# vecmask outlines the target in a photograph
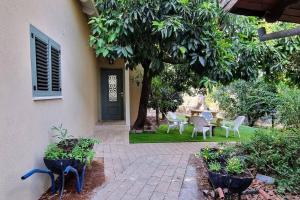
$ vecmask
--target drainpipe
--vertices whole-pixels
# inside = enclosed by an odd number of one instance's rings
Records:
[[[260,41],[265,41],[269,40],[282,38],[287,37],[293,36],[300,35],[300,26],[297,27],[293,29],[280,31],[267,34],[266,31],[267,30],[263,27],[259,28],[258,30],[258,34]]]

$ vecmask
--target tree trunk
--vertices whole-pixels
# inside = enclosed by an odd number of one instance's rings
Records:
[[[165,109],[161,109],[162,116],[162,120],[165,120],[166,118],[167,111]]]
[[[248,115],[248,122],[250,127],[253,127],[256,121],[256,120]]]
[[[160,125],[159,118],[159,109],[157,106],[156,111],[156,125],[159,126]]]
[[[140,130],[144,128],[144,125],[146,121],[147,113],[147,109],[149,97],[151,89],[151,86],[152,76],[149,69],[150,61],[147,61],[143,63],[142,64],[144,71],[143,77],[142,88],[139,105],[138,115],[136,120],[133,126],[133,129]]]

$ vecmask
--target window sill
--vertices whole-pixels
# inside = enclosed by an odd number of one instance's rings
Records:
[[[43,97],[33,97],[33,101],[37,101],[50,100],[54,100],[63,99],[63,96],[47,96]]]

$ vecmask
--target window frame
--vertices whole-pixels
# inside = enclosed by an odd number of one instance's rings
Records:
[[[48,96],[49,98],[50,99],[55,99],[55,97],[61,97],[62,95],[61,69],[61,49],[60,45],[45,34],[32,25],[30,25],[30,50],[31,58],[32,80],[32,95],[35,100],[40,100],[47,99]],[[37,85],[37,75],[36,54],[36,50],[35,39],[36,37],[43,42],[47,44],[47,64],[48,86],[48,90],[46,91],[42,90],[38,90]],[[59,51],[59,81],[60,91],[53,91],[52,88],[52,72],[51,53],[51,47],[52,47]]]

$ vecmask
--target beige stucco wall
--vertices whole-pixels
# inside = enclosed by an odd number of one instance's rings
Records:
[[[35,175],[27,180],[21,181],[21,174],[34,167],[43,167],[42,160],[44,149],[52,138],[49,129],[53,125],[61,123],[75,136],[84,135],[92,135],[97,119],[98,110],[97,97],[97,70],[94,52],[88,46],[88,37],[89,33],[86,16],[82,13],[79,1],[71,0],[11,0],[0,2],[0,79],[0,170],[1,174],[0,181],[0,199],[11,200],[35,200],[49,185],[49,179],[44,175]],[[30,23],[61,45],[62,79],[62,85],[63,99],[56,100],[32,101],[32,90],[29,27]]]
[[[140,97],[142,85],[141,81],[142,81],[143,70],[141,66],[137,66],[134,70],[131,70],[129,74],[130,80],[130,112],[131,124],[132,126],[137,117],[140,99]]]

